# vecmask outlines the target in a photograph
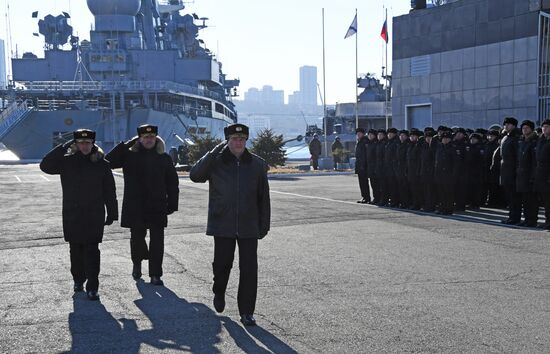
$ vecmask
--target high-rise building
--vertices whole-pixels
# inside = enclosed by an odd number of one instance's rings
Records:
[[[303,66],[299,68],[300,76],[300,100],[303,105],[317,105],[317,67],[313,66]]]
[[[280,105],[284,105],[284,90],[274,90],[272,86],[264,85],[261,90],[254,88],[250,88],[244,95],[244,100],[248,102],[256,102],[264,104]]]
[[[2,88],[6,88],[7,84],[7,78],[6,61],[5,48],[5,44],[4,40],[0,39],[0,89]]]

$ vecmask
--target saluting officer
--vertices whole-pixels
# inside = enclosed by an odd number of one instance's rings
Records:
[[[142,276],[141,269],[142,260],[149,259],[149,274],[152,284],[162,286],[164,243],[164,229],[167,225],[167,216],[178,210],[179,182],[176,170],[170,157],[165,150],[165,143],[158,135],[158,127],[153,125],[143,125],[137,128],[137,137],[125,143],[121,142],[105,157],[111,162],[111,168],[123,168],[124,180],[124,195],[121,220],[121,227],[130,228],[131,236],[130,242],[131,256],[133,264],[132,276],[136,281]],[[149,251],[145,240],[148,229],[150,237]]]
[[[214,298],[214,306],[217,312],[222,313],[225,307],[225,294],[233,262],[235,249],[237,242],[239,247],[239,266],[240,274],[237,300],[242,323],[246,326],[255,325],[254,315],[257,292],[257,276],[258,271],[257,254],[258,240],[266,236],[270,228],[270,200],[266,161],[246,150],[246,141],[249,136],[249,128],[242,124],[233,124],[224,129],[227,141],[220,144],[201,158],[190,170],[190,179],[194,182],[204,183],[209,180],[209,195],[208,218],[206,234],[214,237],[214,257],[213,266],[214,282],[213,286]]]
[[[99,282],[98,278],[100,270],[100,252],[98,244],[102,242],[104,230],[104,225],[111,225],[118,217],[115,183],[109,164],[104,158],[103,151],[94,144],[96,132],[86,129],[79,129],[73,133],[73,140],[56,147],[45,156],[40,164],[40,169],[47,174],[60,174],[63,193],[63,207],[62,211],[64,240],[69,243],[70,249],[71,272],[73,277],[75,292],[83,291],[85,281],[87,294],[89,300],[99,300],[98,290]],[[107,217],[104,216],[107,209]]]

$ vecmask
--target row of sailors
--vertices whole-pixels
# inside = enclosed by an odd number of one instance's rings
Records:
[[[509,207],[509,217],[502,223],[531,227],[537,226],[539,205],[542,201],[545,207],[547,221],[542,227],[550,230],[550,142],[550,120],[544,120],[538,134],[533,121],[524,120],[518,129],[518,121],[513,117],[505,117],[502,131],[494,129],[487,131],[479,129],[470,134],[463,128],[438,127],[437,131],[430,126],[421,131],[417,129],[399,131],[395,128],[364,131],[363,127],[357,129],[356,162],[355,171],[358,175],[362,199],[357,202],[431,212],[446,215],[469,208],[478,210],[481,206],[496,207]],[[374,195],[371,200],[369,182]],[[524,220],[520,220],[523,212]]]

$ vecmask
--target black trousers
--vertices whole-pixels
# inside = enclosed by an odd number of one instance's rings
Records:
[[[380,205],[384,205],[388,203],[389,199],[388,182],[387,178],[382,176],[383,177],[376,177],[377,181],[378,193],[379,197],[378,202]]]
[[[432,177],[423,177],[421,180],[421,185],[418,187],[423,191],[422,200],[422,207],[424,211],[431,212],[435,210],[437,202],[437,187]]]
[[[477,178],[471,178],[468,182],[468,186],[467,190],[468,196],[468,203],[470,207],[477,208],[481,207],[486,199],[486,193],[484,193],[482,177]]]
[[[71,272],[74,282],[83,283],[87,280],[86,287],[87,291],[98,291],[99,282],[98,278],[100,271],[100,251],[97,243],[84,244],[69,242],[70,250]]]
[[[258,239],[237,239],[218,237],[214,237],[214,254],[213,271],[214,277],[213,292],[216,294],[224,294],[226,290],[233,262],[236,245],[238,242],[239,250],[239,268],[240,274],[237,298],[239,311],[240,315],[249,314],[253,314],[255,310],[257,291],[258,265],[257,260],[257,253]]]
[[[380,200],[380,192],[378,182],[378,178],[376,177],[371,177],[370,179],[369,177],[371,188],[372,186],[373,197],[373,201],[374,203],[378,203]]]
[[[370,189],[369,184],[368,177],[366,173],[359,173],[358,176],[359,183],[361,195],[362,198],[368,201],[370,201],[371,197],[370,196]]]
[[[546,192],[541,192],[541,197],[545,212],[545,226],[550,226],[550,191]]]
[[[149,276],[157,276],[159,277],[163,275],[162,267],[164,250],[164,228],[160,226],[149,228],[150,239],[149,250],[145,239],[147,232],[147,228],[131,228],[131,237],[130,241],[131,251],[131,256],[133,263],[138,263],[145,259],[149,259]]]
[[[411,202],[410,199],[409,184],[408,177],[403,175],[397,177],[399,188],[399,201],[402,207],[408,208],[409,207]]]
[[[523,209],[523,213],[525,222],[532,223],[536,223],[538,220],[538,208],[539,210],[538,196],[536,192],[527,192],[521,193],[522,199]]]
[[[468,192],[468,183],[467,176],[463,175],[456,176],[457,177],[454,189],[455,191],[455,195],[454,200],[457,211],[464,211],[465,209]]]
[[[410,200],[409,204],[414,208],[421,208],[423,204],[423,187],[421,183],[421,178],[418,176],[409,176],[408,179],[410,196]]]
[[[320,157],[313,155],[311,156],[312,166],[314,170],[318,170],[318,158]]]
[[[453,214],[453,204],[455,191],[454,188],[455,184],[449,183],[438,183],[437,185],[439,200],[439,211],[444,214]]]
[[[506,194],[509,207],[509,220],[516,222],[521,221],[522,201],[521,193],[516,192],[515,184],[508,186],[503,186]]]
[[[386,189],[387,189],[390,200],[390,204],[392,207],[396,207],[399,205],[400,201],[399,196],[399,185],[398,180],[396,176],[388,176],[387,178]]]

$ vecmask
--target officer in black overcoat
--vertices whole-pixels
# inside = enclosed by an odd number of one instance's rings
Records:
[[[104,225],[111,225],[113,221],[118,219],[118,211],[114,178],[108,163],[104,158],[103,152],[95,143],[96,132],[86,129],[79,129],[73,133],[73,140],[56,147],[45,156],[40,164],[40,169],[47,174],[60,174],[63,193],[63,207],[62,211],[64,240],[69,243],[70,249],[71,272],[74,280],[74,292],[83,291],[85,281],[87,294],[89,300],[99,300],[98,292],[100,267],[100,252],[98,244],[102,242],[104,230]]]
[[[537,143],[536,152],[537,165],[535,175],[535,189],[540,194],[545,211],[545,222],[541,227],[547,230],[550,230],[550,118],[542,122],[542,133]]]
[[[524,220],[517,226],[533,227],[537,227],[539,205],[538,200],[538,196],[535,190],[536,160],[536,149],[538,137],[535,131],[535,123],[529,120],[524,120],[520,126],[522,134],[518,142],[517,167],[516,174],[516,191],[521,194],[521,198]]]
[[[213,286],[214,298],[214,306],[217,312],[223,312],[225,305],[225,294],[233,262],[236,243],[239,247],[239,269],[240,273],[237,300],[242,323],[248,327],[256,324],[253,316],[256,302],[258,273],[257,252],[258,240],[266,236],[270,228],[270,200],[266,161],[246,150],[246,141],[249,135],[249,128],[242,124],[234,124],[225,128],[226,142],[220,144],[201,158],[190,170],[190,179],[194,182],[203,183],[209,180],[209,194],[208,217],[206,234],[214,237],[214,259],[213,264],[214,282]]]
[[[521,195],[517,192],[516,185],[517,157],[518,150],[519,130],[517,129],[518,121],[513,117],[506,117],[503,122],[505,133],[506,134],[502,140],[500,145],[497,150],[500,154],[501,158],[500,173],[500,184],[503,188],[506,194],[509,207],[509,217],[505,220],[500,221],[504,224],[515,225],[521,222]]]
[[[486,192],[487,196],[486,205],[492,208],[498,207],[499,208],[506,206],[499,183],[500,171],[500,160],[498,163],[492,164],[495,151],[499,148],[499,143],[500,131],[492,129],[487,132],[487,141],[485,145],[485,156],[486,162],[485,166],[486,172]]]
[[[313,138],[309,144],[309,150],[311,157],[311,161],[313,169],[314,170],[318,170],[318,161],[322,151],[321,143],[318,138],[318,134],[313,134]]]
[[[399,138],[397,150],[396,173],[399,191],[398,193],[399,197],[399,207],[407,209],[410,205],[410,201],[409,184],[407,174],[407,153],[409,145],[409,130],[401,130],[399,133]]]
[[[423,204],[423,193],[421,179],[421,160],[423,140],[421,137],[422,133],[417,129],[411,129],[406,159],[407,161],[407,177],[409,185],[410,197],[410,209],[419,211]]]
[[[369,204],[378,204],[380,199],[378,183],[377,172],[377,141],[377,131],[374,129],[369,129],[367,136],[366,150],[367,170],[367,174],[373,194],[373,198]]]
[[[466,146],[465,167],[467,174],[467,186],[466,190],[468,203],[470,208],[475,210],[479,209],[484,202],[484,195],[483,191],[484,179],[484,175],[486,166],[485,147],[482,142],[483,138],[479,133],[474,133],[470,135],[470,143]]]
[[[451,142],[452,138],[452,134],[449,130],[440,135],[441,141],[437,146],[435,158],[434,175],[435,182],[437,186],[439,201],[440,202],[438,210],[436,213],[444,215],[451,215],[453,212],[453,203],[456,183],[457,165],[455,161],[457,158],[456,150]]]
[[[466,168],[466,149],[468,145],[466,134],[467,133],[465,129],[460,127],[455,129],[456,131],[452,143],[455,150],[456,157],[455,158],[455,170],[457,170],[455,190],[455,211],[465,211],[468,181],[468,174],[469,172]]]
[[[389,198],[389,207],[398,207],[400,203],[399,198],[399,185],[397,177],[397,169],[398,151],[399,143],[398,132],[396,128],[389,128],[387,136],[388,140],[385,146],[384,159],[383,157],[386,180],[386,187]]]
[[[164,231],[168,220],[167,216],[178,210],[179,188],[179,179],[175,168],[170,157],[166,152],[164,142],[158,134],[158,126],[146,124],[137,128],[138,136],[127,142],[118,144],[106,157],[110,162],[113,169],[122,168],[124,176],[124,195],[121,219],[121,227],[130,228],[131,236],[130,242],[131,256],[133,264],[132,276],[136,281],[142,276],[141,267],[142,260],[148,259],[149,273],[152,284],[162,286],[164,243]],[[145,239],[148,229],[150,238],[149,250]]]
[[[376,157],[376,175],[378,190],[378,195],[379,197],[377,205],[380,206],[385,206],[389,200],[389,196],[387,174],[385,160],[386,145],[388,143],[386,131],[385,129],[379,129],[377,132]]]
[[[356,134],[357,140],[355,150],[355,173],[357,174],[359,182],[361,197],[362,198],[356,202],[360,203],[365,204],[370,202],[370,191],[368,179],[366,149],[367,139],[364,128],[356,128]]]
[[[421,159],[420,163],[421,183],[420,188],[423,194],[422,199],[423,203],[422,207],[423,211],[430,212],[434,212],[437,204],[437,186],[434,179],[435,158],[438,142],[434,137],[437,133],[432,130],[426,130],[424,136],[424,141],[421,148]]]

